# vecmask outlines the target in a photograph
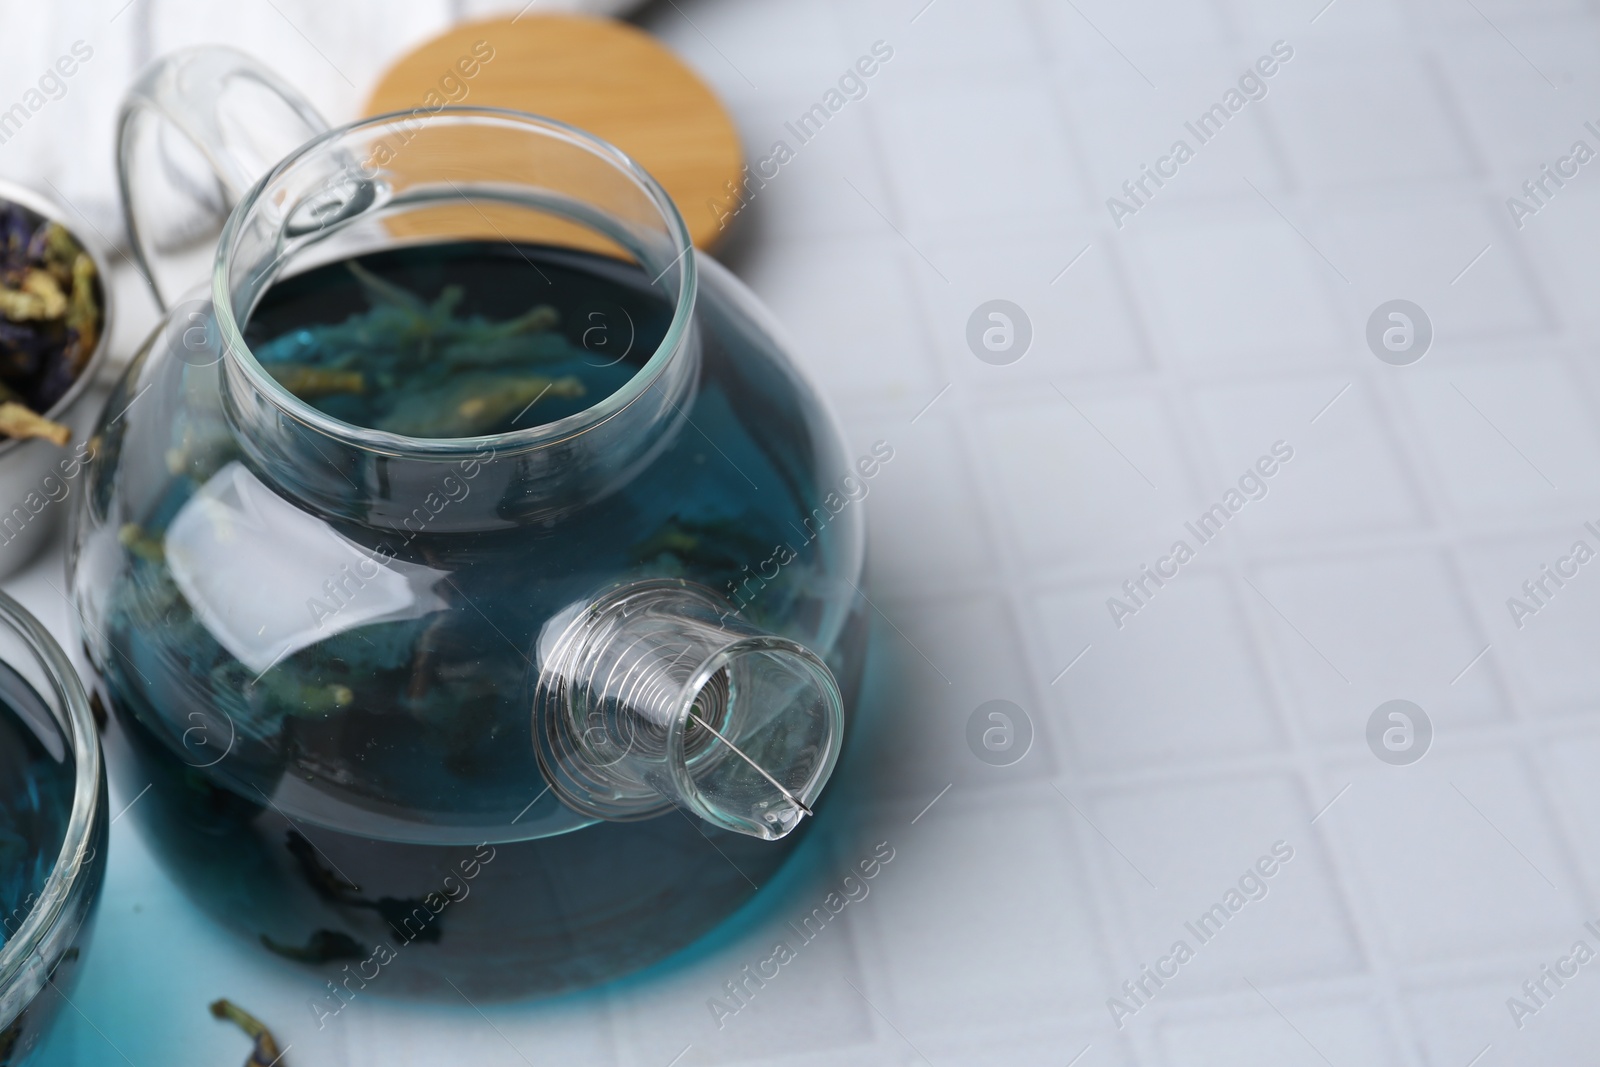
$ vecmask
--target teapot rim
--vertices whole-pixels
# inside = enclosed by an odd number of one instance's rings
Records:
[[[686,347],[694,318],[698,286],[697,251],[679,209],[656,179],[623,150],[590,132],[556,119],[510,108],[451,105],[427,110],[421,121],[468,118],[513,121],[517,126],[557,137],[587,150],[633,180],[658,211],[677,254],[656,278],[681,264],[672,320],[655,350],[626,383],[588,407],[557,420],[497,434],[455,438],[413,437],[351,423],[328,415],[288,390],[263,368],[244,339],[233,307],[231,251],[246,220],[272,187],[295,166],[354,133],[417,120],[416,111],[395,111],[359,119],[317,134],[282,159],[257,181],[230,213],[220,236],[211,275],[211,294],[223,355],[232,373],[242,374],[251,389],[267,399],[284,415],[321,434],[366,451],[404,458],[453,458],[487,449],[498,455],[517,454],[558,445],[611,421],[655,387],[678,353]],[[362,173],[378,170],[362,163]]]

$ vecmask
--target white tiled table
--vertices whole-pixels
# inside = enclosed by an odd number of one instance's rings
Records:
[[[238,1063],[243,1041],[203,1013],[207,999],[229,994],[273,1022],[296,1064],[707,1064],[1300,1065],[1450,1067],[1587,1062],[1600,1035],[1600,964],[1588,965],[1518,1030],[1505,1003],[1600,919],[1600,565],[1587,567],[1519,630],[1504,603],[1600,517],[1600,161],[1588,166],[1518,231],[1504,201],[1600,120],[1600,13],[1575,0],[1177,0],[675,0],[642,17],[725,94],[752,150],[763,150],[879,38],[896,56],[751,205],[723,256],[785,320],[860,448],[886,438],[897,456],[872,487],[872,592],[885,659],[863,753],[802,873],[770,890],[749,922],[668,971],[555,1003],[485,1007],[363,999],[320,1033],[305,1006],[309,981],[201,921],[120,823],[97,945],[52,1063]],[[508,5],[409,0],[399,4],[142,0],[50,5],[0,0],[0,103],[76,38],[97,50],[69,91],[0,151],[0,175],[56,185],[100,226],[116,227],[109,164],[113,104],[135,68],[160,50],[203,40],[231,41],[272,61],[334,118],[351,115],[366,85],[396,52],[457,18]],[[721,1030],[705,1004],[881,839],[897,852],[872,889]],[[1296,450],[1269,486],[1120,630],[1105,604],[1279,439]],[[1104,205],[1280,38],[1296,52],[1253,101],[1120,230]],[[1394,297],[1422,304],[1437,332],[1432,352],[1412,367],[1381,364],[1364,342],[1367,316]],[[1020,303],[1036,330],[1028,356],[1006,368],[982,364],[965,345],[967,316],[993,297]],[[1013,700],[1032,718],[1034,747],[1010,768],[987,767],[966,748],[967,717],[989,699]],[[1418,702],[1436,730],[1428,756],[1406,768],[1380,763],[1364,740],[1368,715],[1394,697]],[[1295,855],[1208,944],[1185,930],[1280,839]],[[1196,956],[1119,1030],[1106,1002],[1182,937]],[[9,585],[65,634],[55,558]],[[149,320],[143,310],[124,323],[124,350]]]

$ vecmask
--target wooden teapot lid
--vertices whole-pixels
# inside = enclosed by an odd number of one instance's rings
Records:
[[[458,26],[406,53],[383,75],[367,101],[366,115],[450,104],[511,108],[553,118],[581,128],[621,148],[656,178],[679,207],[697,247],[709,247],[723,231],[719,221],[734,205],[744,159],[733,120],[709,87],[676,56],[645,32],[620,21],[576,15],[530,14],[518,18],[481,21]],[[465,58],[483,55],[492,48],[488,61],[460,63]],[[470,78],[462,72],[477,68]]]

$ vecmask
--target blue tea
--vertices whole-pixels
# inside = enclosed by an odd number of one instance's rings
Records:
[[[259,362],[286,388],[321,411],[351,424],[418,438],[481,437],[550,422],[586,409],[622,387],[654,352],[672,320],[672,305],[658,292],[638,284],[638,270],[617,261],[578,252],[525,247],[506,243],[467,242],[392,250],[311,270],[273,286],[252,313],[244,337]]]
[[[30,1063],[32,1052],[62,1006],[63,990],[70,988],[89,937],[88,917],[97,899],[103,868],[107,824],[103,804],[95,812],[85,859],[65,900],[57,898],[58,916],[49,928],[24,929],[44,899],[46,884],[57,868],[66,842],[80,771],[69,739],[40,695],[10,666],[0,662],[0,957],[10,947],[28,954],[19,970],[0,976],[0,1067]],[[16,941],[25,931],[31,936],[25,949]]]
[[[67,741],[42,699],[10,668],[0,663],[0,947],[21,928],[60,855],[72,807],[77,769]]]

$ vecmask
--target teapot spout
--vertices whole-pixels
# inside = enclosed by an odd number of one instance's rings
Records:
[[[608,820],[649,818],[676,804],[719,827],[774,841],[785,836],[808,814],[834,768],[842,739],[843,711],[840,690],[826,664],[805,646],[745,624],[712,591],[680,580],[647,580],[627,585],[563,614],[544,656],[535,698],[534,725],[540,765],[558,798],[580,813]]]

